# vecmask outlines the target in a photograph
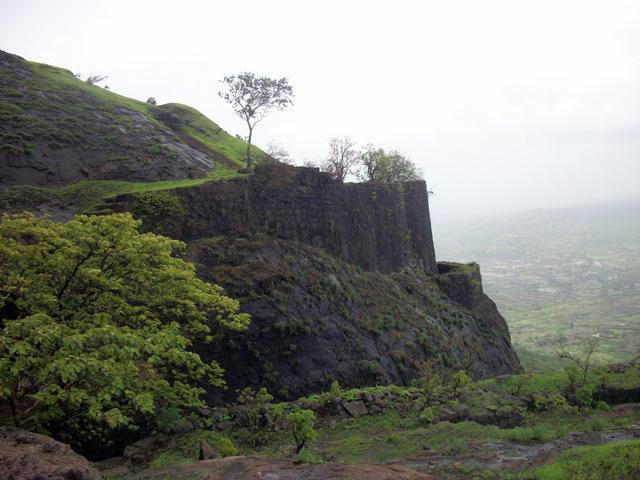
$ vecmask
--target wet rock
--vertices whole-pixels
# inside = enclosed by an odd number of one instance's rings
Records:
[[[191,431],[195,428],[193,424],[190,420],[186,419],[179,419],[174,426],[174,431],[178,434],[182,434],[187,433]]]
[[[366,408],[365,404],[361,401],[355,401],[351,402],[344,402],[343,407],[348,414],[353,417],[357,417],[368,414],[367,406]]]
[[[204,440],[200,442],[199,451],[199,460],[209,460],[218,458],[221,456]]]
[[[612,404],[619,404],[640,402],[640,386],[629,388],[623,388],[609,385],[602,386],[594,392],[593,399],[596,401],[603,401]]]

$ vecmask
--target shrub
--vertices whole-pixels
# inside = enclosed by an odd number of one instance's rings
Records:
[[[509,393],[515,395],[520,395],[521,389],[529,383],[531,377],[527,373],[522,375],[513,376],[504,383],[505,390]]]
[[[141,229],[146,232],[152,232],[157,234],[175,238],[180,237],[182,221],[185,214],[185,210],[180,200],[176,195],[166,192],[159,191],[157,192],[143,192],[135,194],[135,198],[131,205],[130,209],[133,216],[142,222]]]
[[[188,348],[194,339],[206,341],[223,335],[226,330],[245,330],[250,317],[238,313],[239,303],[223,295],[220,287],[197,279],[193,266],[173,255],[185,247],[181,242],[150,234],[138,234],[139,223],[128,214],[91,217],[81,215],[66,223],[57,223],[25,213],[14,216],[4,216],[0,224],[0,310],[3,316],[0,333],[0,400],[9,405],[15,424],[26,428],[47,428],[80,449],[90,435],[93,448],[110,440],[113,431],[135,430],[140,422],[154,423],[157,415],[166,410],[201,406],[202,382],[223,386],[222,370],[214,360],[209,365]]]
[[[534,394],[531,396],[532,406],[532,410],[539,412],[559,412],[566,411],[572,408],[561,394]]]
[[[425,425],[433,423],[435,416],[434,408],[432,407],[425,407],[421,412],[419,416],[419,422],[423,425]]]
[[[449,386],[452,394],[454,398],[458,398],[460,394],[464,391],[472,379],[462,370],[459,370],[451,375]]]
[[[590,384],[586,384],[588,385],[583,385],[576,390],[576,400],[577,404],[581,407],[587,408],[592,406],[593,398],[593,391],[594,387]]]
[[[296,454],[299,454],[304,447],[307,441],[315,439],[317,435],[314,426],[317,417],[313,411],[306,409],[300,409],[292,412],[287,415],[287,419],[290,423],[290,429],[295,442]]]
[[[590,420],[588,426],[589,426],[589,430],[594,431],[601,431],[607,428],[608,423],[601,417],[597,415],[594,415]]]

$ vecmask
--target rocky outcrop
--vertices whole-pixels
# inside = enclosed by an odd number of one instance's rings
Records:
[[[226,236],[194,241],[189,248],[189,256],[196,264],[200,276],[223,286],[229,295],[239,299],[243,310],[251,314],[252,322],[248,332],[228,337],[217,345],[201,345],[198,350],[205,359],[218,359],[225,370],[229,389],[223,393],[218,390],[210,392],[209,400],[215,403],[223,398],[232,399],[239,388],[264,386],[279,398],[291,399],[314,392],[327,390],[333,380],[347,387],[381,384],[407,384],[416,376],[421,360],[437,359],[449,367],[465,368],[476,377],[519,372],[520,364],[512,348],[506,324],[491,300],[482,293],[473,304],[464,304],[448,296],[438,285],[438,277],[420,273],[382,273],[364,270],[305,244],[258,235],[248,236]]]
[[[77,454],[67,445],[56,441],[49,437],[14,428],[1,428],[0,433],[0,479],[23,480],[45,479],[50,480],[99,480],[101,476],[97,470],[93,468],[85,458]]]
[[[153,106],[114,94],[76,79],[71,72],[60,68],[29,62],[17,56],[0,51],[0,186],[17,185],[57,186],[88,179],[140,181],[152,181],[201,177],[214,168],[214,161],[237,168],[222,148],[214,148],[218,143],[239,152],[244,148],[244,142],[231,136],[198,112],[185,106],[173,104]],[[192,136],[194,127],[198,129],[198,138],[207,140],[206,144]]]
[[[430,220],[427,188],[424,180],[392,185],[359,183],[337,183],[316,168],[290,167],[285,165],[269,164],[259,166],[253,176],[229,181],[211,182],[195,187],[177,189],[172,192],[178,196],[186,212],[179,230],[181,237],[187,241],[213,236],[263,233],[274,237],[301,242],[324,250],[362,268],[384,272],[396,272],[409,269],[429,273],[437,273]],[[127,210],[135,199],[135,195],[123,195],[111,200],[110,207],[115,210]]]

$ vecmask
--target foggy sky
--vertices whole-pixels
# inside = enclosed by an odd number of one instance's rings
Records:
[[[330,137],[348,134],[361,145],[372,143],[406,152],[422,169],[436,196],[432,198],[432,214],[437,217],[547,208],[640,196],[640,2],[633,0],[477,1],[367,2],[201,1],[142,1],[0,0],[0,48],[31,60],[61,66],[83,75],[104,74],[112,91],[143,100],[152,95],[161,103],[180,102],[197,108],[231,133],[246,134],[243,123],[217,95],[220,77],[245,70],[272,76],[288,76],[296,89],[295,107],[272,115],[256,127],[254,141],[262,147],[274,139],[286,146],[296,159],[320,160],[326,153]]]

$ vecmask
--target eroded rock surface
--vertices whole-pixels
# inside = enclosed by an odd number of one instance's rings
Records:
[[[158,469],[145,470],[132,477],[132,480],[145,480],[173,478],[197,478],[203,480],[253,480],[257,479],[270,480],[436,480],[441,478],[430,474],[422,473],[404,466],[391,464],[385,465],[342,464],[328,463],[317,465],[297,466],[292,463],[259,457],[228,457],[223,459],[205,460],[194,464]]]
[[[421,360],[438,359],[451,368],[461,366],[477,377],[518,372],[521,367],[511,345],[506,323],[491,300],[482,293],[469,307],[447,296],[438,286],[437,276],[411,273],[385,274],[363,270],[328,254],[322,250],[299,243],[259,236],[225,236],[193,242],[188,254],[196,264],[200,276],[223,286],[229,295],[240,300],[242,309],[251,314],[252,320],[248,332],[231,336],[215,345],[202,345],[198,349],[205,360],[218,359],[225,370],[229,389],[222,394],[234,398],[236,389],[264,386],[278,398],[293,399],[313,392],[326,391],[335,379],[344,387],[365,386],[375,384],[407,384],[416,376]],[[211,391],[210,401],[220,400],[221,391]]]
[[[56,441],[49,437],[14,428],[7,427],[0,429],[0,480],[99,480],[101,477],[98,471],[83,457],[77,454],[67,445]]]

